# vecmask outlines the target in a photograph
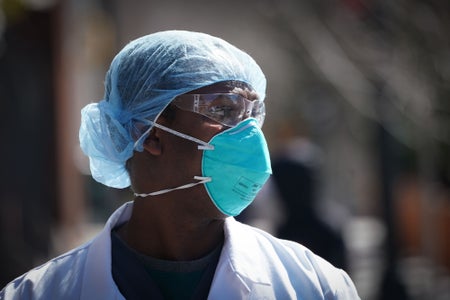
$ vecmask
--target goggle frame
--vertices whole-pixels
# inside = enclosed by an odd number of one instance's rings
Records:
[[[177,96],[171,103],[180,109],[196,113],[204,116],[225,126],[234,127],[240,122],[248,118],[254,118],[257,120],[259,127],[262,127],[265,117],[265,106],[263,101],[255,100],[250,100],[239,94],[233,93],[210,93],[206,94],[185,94]]]

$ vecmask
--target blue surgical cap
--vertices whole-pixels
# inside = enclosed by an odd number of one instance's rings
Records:
[[[143,135],[168,104],[177,96],[193,90],[219,82],[233,80],[245,82],[254,88],[261,100],[265,99],[266,79],[258,64],[247,54],[222,39],[203,33],[173,30],[160,32],[141,37],[131,42],[122,49],[113,60],[106,75],[104,99],[96,103],[90,103],[81,110],[81,125],[79,133],[81,149],[89,157],[91,174],[96,181],[115,188],[124,188],[130,186],[130,178],[125,166],[127,160],[133,155],[133,151],[143,151]],[[148,124],[144,131],[142,124]]]

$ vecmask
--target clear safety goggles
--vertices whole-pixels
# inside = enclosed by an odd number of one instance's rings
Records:
[[[243,120],[250,118],[254,118],[257,120],[259,127],[262,127],[265,116],[265,106],[263,101],[256,100],[251,101],[238,94],[232,93],[213,93],[211,94],[184,94],[176,97],[171,103],[183,110],[189,111],[203,115],[217,122],[227,126],[233,127]]]

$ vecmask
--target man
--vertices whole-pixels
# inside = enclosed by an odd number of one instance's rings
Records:
[[[89,156],[92,174],[95,179],[111,187],[124,188],[130,185],[136,199],[120,207],[110,218],[102,232],[89,243],[60,256],[18,278],[4,288],[0,296],[9,299],[239,299],[359,299],[352,282],[345,272],[334,267],[299,244],[277,239],[265,232],[237,222],[233,218],[249,205],[271,173],[269,154],[261,127],[265,117],[264,103],[266,81],[262,71],[250,56],[221,39],[200,33],[183,31],[166,31],[145,36],[130,43],[114,58],[106,78],[105,97],[101,102],[90,104],[83,109],[80,140],[83,151]]]

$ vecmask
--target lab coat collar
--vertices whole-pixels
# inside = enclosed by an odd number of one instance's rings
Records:
[[[127,202],[114,212],[110,217],[102,230],[91,243],[87,256],[80,299],[124,299],[119,290],[112,277],[111,256],[111,239],[110,235],[113,228],[122,223],[126,222],[131,216],[133,204],[132,202]]]
[[[271,283],[267,270],[261,270],[268,266],[261,266],[262,259],[260,249],[264,247],[254,236],[246,225],[241,224],[230,216],[224,223],[225,241],[210,291],[209,298],[218,299],[244,298],[252,293],[257,285],[259,293],[271,288]],[[81,295],[81,299],[124,299],[120,293],[112,277],[111,262],[111,241],[110,234],[113,228],[127,221],[131,217],[133,202],[127,202],[118,209],[111,215],[100,234],[91,242],[87,256]],[[260,251],[251,251],[255,249]]]
[[[263,298],[273,293],[270,277],[269,278],[270,271],[266,270],[269,265],[260,263],[267,260],[261,257],[261,248],[263,245],[259,244],[255,236],[247,225],[237,222],[234,218],[230,217],[225,220],[225,241],[210,291],[209,299],[256,299]]]
[[[252,282],[266,285],[270,285],[271,280],[269,278],[266,272],[255,272],[255,268],[261,269],[260,263],[266,259],[260,256],[264,253],[260,250],[265,246],[261,244],[261,240],[258,240],[255,235],[253,230],[250,229],[248,225],[245,225],[237,221],[234,218],[230,217],[226,219],[225,226],[225,253],[233,266],[233,269],[243,278]]]

